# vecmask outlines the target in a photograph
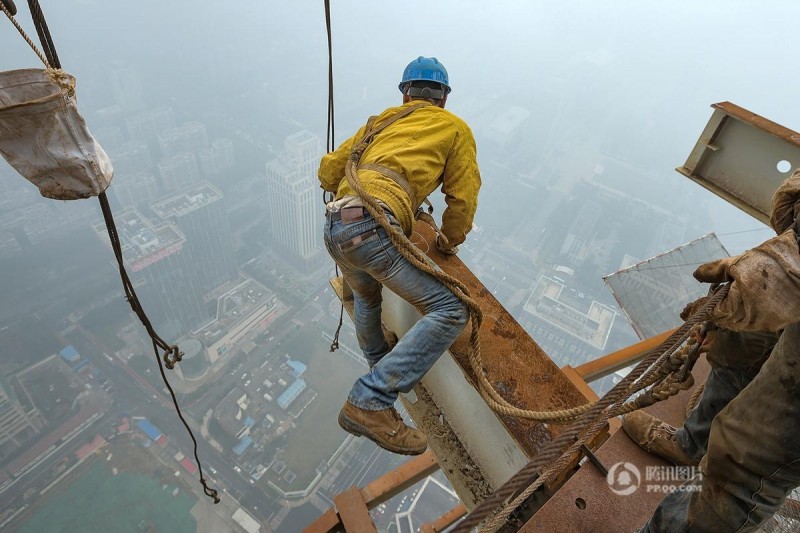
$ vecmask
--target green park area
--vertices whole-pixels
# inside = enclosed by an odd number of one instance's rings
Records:
[[[59,494],[34,511],[32,516],[19,529],[20,533],[95,531],[140,533],[144,531],[167,531],[171,533],[196,532],[196,522],[190,511],[197,499],[181,490],[176,496],[172,496],[174,486],[170,485],[163,489],[159,481],[141,474],[122,472],[115,476],[105,461],[95,461],[80,477],[69,485]]]

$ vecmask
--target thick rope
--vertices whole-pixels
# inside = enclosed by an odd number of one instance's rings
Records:
[[[537,456],[496,491],[489,496],[460,523],[454,531],[461,532],[469,531],[495,512],[495,510],[520,490],[525,490],[500,512],[498,522],[503,522],[513,510],[554,475],[570,465],[580,453],[581,446],[604,427],[608,418],[619,415],[622,402],[660,371],[661,364],[690,336],[694,326],[706,320],[715,306],[727,295],[728,286],[724,285],[705,302],[703,306],[666,340],[654,350],[575,423],[568,427],[543,449],[538,452]]]
[[[701,383],[695,390],[689,400],[687,404],[685,414],[687,418],[696,406],[704,390],[705,383]]]
[[[117,261],[126,299],[146,330],[152,341],[161,376],[170,394],[178,415],[193,442],[193,454],[199,470],[199,478],[205,494],[213,500],[215,504],[220,502],[218,491],[209,487],[203,472],[202,463],[199,459],[197,441],[182,413],[171,385],[168,380],[164,371],[164,365],[171,370],[182,358],[182,354],[177,345],[170,345],[157,334],[139,301],[131,281],[126,271],[120,241],[106,193],[102,192],[98,196],[113,252]],[[44,50],[43,55],[16,21],[5,6],[0,1],[0,7],[45,65],[52,79],[69,92],[74,91],[74,86],[69,85],[61,70],[61,65],[43,13],[37,0],[28,0],[32,18]],[[163,367],[162,358],[159,349],[163,350]]]
[[[0,4],[0,8],[32,49],[43,63],[47,69],[53,69],[45,56],[23,29],[12,14],[1,1]]]

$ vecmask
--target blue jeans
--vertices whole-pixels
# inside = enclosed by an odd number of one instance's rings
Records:
[[[800,323],[786,328],[769,356],[749,383],[722,408],[710,424],[706,439],[707,451],[701,463],[703,479],[696,478],[686,483],[682,491],[673,492],[664,499],[642,532],[753,532],[776,512],[792,489],[800,485],[800,433],[796,430],[800,415]],[[746,338],[753,339],[752,334],[740,334]],[[698,408],[705,400],[705,391]],[[702,437],[702,428],[696,435]],[[768,335],[764,340],[770,342]]]
[[[370,372],[358,379],[352,387],[348,399],[354,406],[367,410],[382,410],[392,407],[400,392],[409,392],[460,334],[468,320],[467,308],[444,284],[410,264],[392,245],[384,229],[367,213],[362,221],[345,224],[340,220],[333,220],[329,212],[326,221],[324,239],[327,250],[342,271],[344,280],[352,290],[354,298],[354,322],[359,345],[371,368]],[[424,316],[401,338],[390,352],[381,328],[381,284],[417,308]],[[400,225],[390,216],[390,223]]]

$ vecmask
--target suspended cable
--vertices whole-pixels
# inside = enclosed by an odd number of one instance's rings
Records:
[[[156,333],[140,302],[125,268],[121,244],[106,193],[102,192],[98,196],[112,249],[117,262],[126,299],[146,330],[153,343],[153,348],[162,378],[170,394],[178,415],[193,442],[193,454],[198,467],[200,480],[205,494],[213,500],[215,504],[220,502],[218,491],[209,487],[204,475],[201,461],[199,460],[197,440],[183,415],[172,387],[166,376],[164,366],[170,369],[183,357],[177,345],[170,345]],[[28,0],[32,18],[43,49],[43,55],[18,24],[4,3],[0,4],[3,11],[48,68],[61,69],[61,64],[45,19],[38,0]],[[163,350],[163,363],[159,350]]]
[[[328,56],[328,91],[327,114],[326,149],[329,154],[335,149],[334,131],[335,125],[333,64],[332,55],[332,34],[330,10],[330,0],[324,0],[325,17],[327,34]],[[344,305],[341,303],[338,323],[330,348],[330,353],[339,348],[339,338],[343,322]],[[337,278],[340,274],[338,264],[335,264],[335,272]],[[323,201],[325,201],[325,193],[323,190]]]

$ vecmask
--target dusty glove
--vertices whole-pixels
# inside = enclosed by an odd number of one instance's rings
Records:
[[[459,250],[457,245],[452,247],[441,239],[441,235],[437,235],[436,240],[436,246],[439,251],[445,254],[449,255],[453,255],[457,254]]]
[[[780,185],[774,194],[772,201],[770,223],[777,234],[781,234],[787,230],[794,222],[798,215],[800,215],[800,167],[788,178]]]
[[[738,256],[722,259],[702,265],[695,271],[694,276],[698,281],[713,283],[732,282],[728,294],[712,311],[711,320],[722,327],[736,331],[778,331],[793,323],[800,322],[800,254],[794,230],[790,230]]]

